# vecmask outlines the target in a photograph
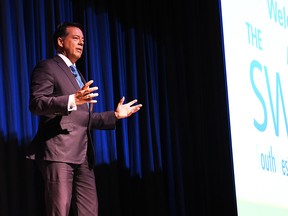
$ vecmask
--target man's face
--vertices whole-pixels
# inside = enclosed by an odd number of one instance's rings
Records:
[[[65,55],[73,64],[81,57],[83,51],[84,41],[84,37],[82,32],[81,29],[80,29],[76,27],[68,27],[66,30],[67,34],[68,35],[62,38],[58,38],[58,44],[61,48],[62,52],[61,53]]]

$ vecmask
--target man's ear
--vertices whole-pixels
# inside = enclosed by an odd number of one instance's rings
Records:
[[[57,42],[58,42],[58,46],[61,47],[63,47],[63,39],[60,37],[58,37]]]

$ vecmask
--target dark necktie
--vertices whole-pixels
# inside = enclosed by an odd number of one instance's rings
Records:
[[[71,64],[70,68],[73,74],[74,75],[77,82],[80,88],[82,88],[84,85],[79,74],[77,69],[76,66],[72,65]]]

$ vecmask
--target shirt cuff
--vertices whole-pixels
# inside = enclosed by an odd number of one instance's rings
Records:
[[[69,112],[70,111],[74,111],[77,110],[77,106],[75,101],[75,97],[73,93],[72,95],[69,95],[68,104],[67,108]]]

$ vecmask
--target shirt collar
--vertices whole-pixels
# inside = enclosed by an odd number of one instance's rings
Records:
[[[71,61],[64,55],[59,53],[57,53],[58,56],[62,58],[62,59],[66,64],[69,68],[72,64],[73,65]],[[74,66],[76,66],[75,63]]]

